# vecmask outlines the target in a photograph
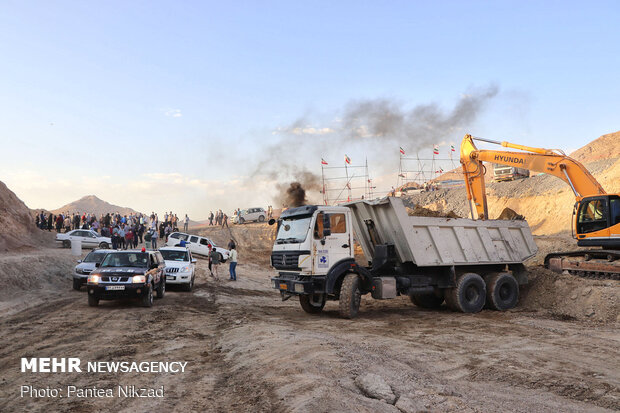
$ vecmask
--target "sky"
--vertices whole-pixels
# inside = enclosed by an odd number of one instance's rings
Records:
[[[396,183],[400,146],[409,154],[432,155],[432,144],[439,144],[441,154],[447,154],[450,143],[458,146],[465,133],[527,145],[573,151],[601,135],[619,130],[620,4],[616,1],[575,2],[571,1],[230,1],[108,1],[1,1],[0,6],[0,140],[3,150],[0,179],[30,207],[54,209],[91,193],[111,203],[144,211],[170,211],[203,220],[211,210],[278,205],[278,184],[285,185],[303,171],[321,175],[321,157],[331,165],[342,165],[345,153],[358,166],[366,161],[380,191]],[[406,120],[385,132],[371,127],[377,107]],[[464,102],[476,101],[475,109],[459,110]]]

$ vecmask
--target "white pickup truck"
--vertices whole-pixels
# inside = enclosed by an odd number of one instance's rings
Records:
[[[217,246],[214,241],[206,237],[178,232],[175,232],[170,234],[165,245],[168,246],[177,246],[181,244],[181,241],[185,241],[186,247],[190,250],[192,254],[199,255],[207,257],[210,251],[210,246],[216,250],[221,256],[221,262],[226,262],[230,256],[230,251],[224,248]]]
[[[409,216],[400,198],[389,197],[376,201],[358,201],[339,206],[304,206],[285,210],[278,221],[278,230],[271,256],[271,264],[279,273],[272,280],[272,287],[279,290],[284,300],[297,295],[302,309],[309,313],[321,312],[327,300],[338,300],[341,315],[347,319],[357,316],[362,295],[370,293],[374,299],[388,299],[407,294],[415,305],[427,308],[437,308],[445,302],[453,310],[465,312],[478,312],[486,305],[492,309],[503,310],[512,308],[518,303],[519,285],[528,282],[523,261],[536,254],[537,248],[526,221],[489,220],[475,221],[470,219]],[[354,235],[368,261],[367,265],[356,262],[354,255]]]

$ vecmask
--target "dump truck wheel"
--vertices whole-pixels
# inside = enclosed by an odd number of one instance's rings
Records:
[[[340,315],[344,318],[352,319],[358,315],[361,298],[361,293],[359,287],[359,275],[352,273],[350,273],[345,276],[341,286],[339,302],[339,309]]]
[[[324,294],[316,294],[314,295],[299,295],[299,301],[301,306],[304,311],[311,314],[316,314],[321,313],[324,307],[326,302]]]
[[[486,299],[486,287],[484,281],[480,275],[473,273],[465,273],[457,279],[456,285],[452,292],[452,297],[453,305],[460,311],[466,313],[474,313],[478,312],[484,307]]]
[[[487,292],[486,297],[487,305],[492,309],[502,311],[514,308],[517,304],[519,296],[519,287],[518,283],[512,274],[506,273],[498,273],[489,278],[486,286]]]
[[[433,309],[439,309],[445,299],[442,297],[438,297],[434,294],[411,294],[410,297],[411,302],[415,305],[422,308]]]

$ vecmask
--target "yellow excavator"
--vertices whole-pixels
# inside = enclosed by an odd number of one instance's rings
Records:
[[[545,267],[557,272],[568,272],[582,277],[620,279],[620,194],[608,194],[586,168],[579,162],[567,156],[562,151],[524,146],[507,142],[502,142],[466,135],[462,140],[460,156],[471,213],[473,219],[489,219],[484,176],[485,172],[484,162],[500,164],[553,175],[563,180],[571,187],[576,199],[573,211],[572,233],[579,247],[600,247],[595,249],[553,253],[547,255],[545,259]],[[480,141],[522,151],[518,152],[498,150],[478,150],[473,141]]]

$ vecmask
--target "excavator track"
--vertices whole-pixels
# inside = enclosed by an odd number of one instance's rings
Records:
[[[562,273],[566,271],[570,274],[585,278],[596,279],[601,279],[620,280],[620,250],[600,250],[586,250],[554,253],[548,254],[545,258],[545,267],[555,272]]]

